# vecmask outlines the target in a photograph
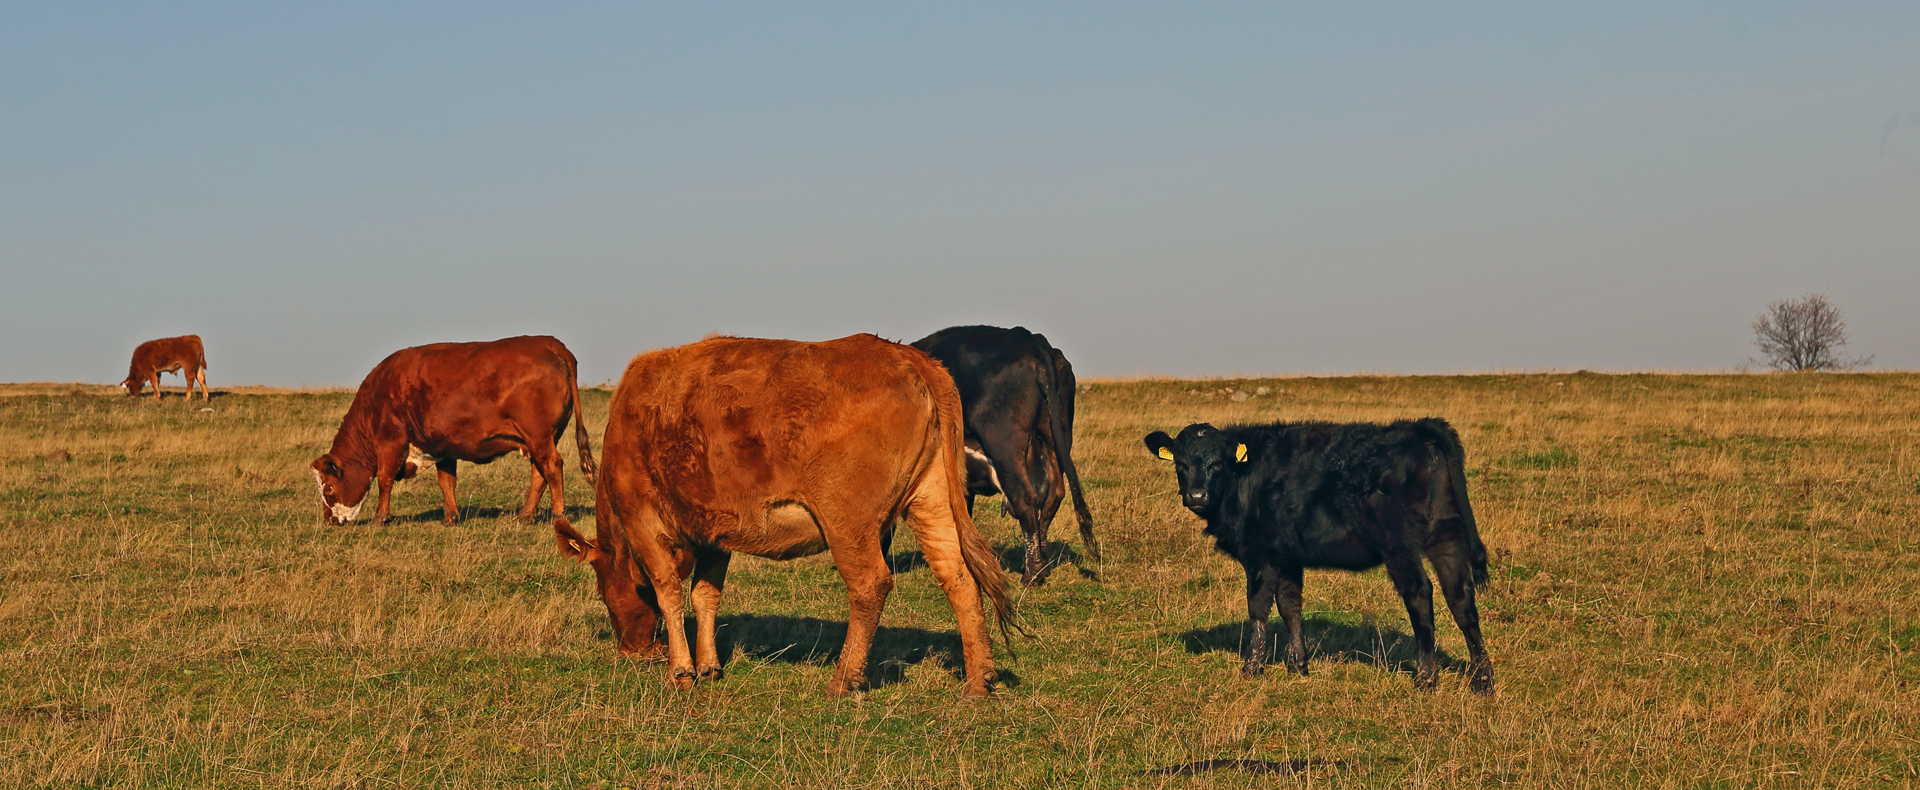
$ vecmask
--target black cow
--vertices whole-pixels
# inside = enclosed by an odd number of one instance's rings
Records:
[[[1026,544],[1023,584],[1042,584],[1047,569],[1042,554],[1050,524],[1069,489],[1088,558],[1097,562],[1101,558],[1092,520],[1071,454],[1076,379],[1068,360],[1041,335],[1020,327],[960,326],[942,330],[911,344],[941,362],[955,381],[963,405],[968,466],[968,504],[970,512],[975,495],[1004,494],[1006,511],[1021,525]]]
[[[1175,439],[1158,430],[1145,437],[1145,445],[1161,459],[1173,461],[1185,506],[1205,520],[1218,550],[1241,562],[1246,572],[1251,636],[1243,676],[1261,675],[1267,660],[1267,617],[1276,599],[1289,633],[1285,663],[1294,674],[1307,674],[1301,628],[1301,586],[1304,568],[1370,569],[1384,564],[1408,611],[1419,650],[1417,687],[1431,688],[1437,679],[1431,585],[1420,560],[1423,555],[1432,563],[1453,617],[1466,639],[1471,658],[1470,683],[1476,694],[1492,693],[1491,663],[1483,644],[1474,597],[1475,585],[1486,583],[1486,551],[1478,535],[1466,489],[1463,452],[1456,434],[1444,420],[1430,418],[1389,424],[1284,423],[1217,428],[1207,424],[1188,425]]]

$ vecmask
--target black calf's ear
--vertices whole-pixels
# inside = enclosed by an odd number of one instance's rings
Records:
[[[1144,440],[1146,447],[1158,457],[1164,460],[1170,461],[1175,460],[1173,449],[1173,439],[1163,431],[1154,431],[1146,436]]]

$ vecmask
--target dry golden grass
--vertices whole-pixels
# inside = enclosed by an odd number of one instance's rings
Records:
[[[590,573],[556,557],[548,526],[511,520],[529,473],[518,458],[462,470],[464,523],[443,527],[431,481],[400,485],[393,524],[322,527],[306,463],[326,448],[350,393],[229,390],[211,404],[131,401],[107,386],[8,385],[0,398],[0,786],[546,787],[879,786],[1883,787],[1920,784],[1920,457],[1920,376],[1906,375],[1536,375],[1092,381],[1081,392],[1076,451],[1108,554],[1104,567],[1065,566],[1018,603],[1036,638],[1000,660],[1013,682],[993,702],[960,702],[950,612],[905,538],[899,578],[874,654],[876,690],[852,700],[820,697],[843,629],[845,595],[824,556],[785,564],[737,558],[721,613],[729,677],[686,695],[664,689],[662,666],[617,661]],[[1481,604],[1499,692],[1489,701],[1465,693],[1457,631],[1442,617],[1442,689],[1414,691],[1405,615],[1383,574],[1310,573],[1306,591],[1313,675],[1241,681],[1235,675],[1244,608],[1239,567],[1214,553],[1174,495],[1171,471],[1139,445],[1143,434],[1196,421],[1377,420],[1430,415],[1451,420],[1468,448],[1471,495],[1495,564]],[[1143,773],[1213,759],[1305,766],[1289,774],[1248,772],[1249,763],[1190,774]],[[996,545],[1014,547],[1017,528],[984,499],[979,522]],[[1056,549],[1077,560],[1070,515],[1055,524]],[[604,425],[606,391],[584,393],[594,434]],[[574,472],[568,502],[591,502]]]

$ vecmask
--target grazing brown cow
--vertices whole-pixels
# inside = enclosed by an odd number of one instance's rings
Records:
[[[134,352],[127,377],[120,385],[130,397],[139,395],[148,383],[152,384],[155,400],[162,398],[159,375],[164,372],[182,374],[186,380],[186,397],[190,400],[194,384],[197,379],[203,395],[203,401],[211,401],[204,374],[207,366],[201,339],[195,334],[152,340],[140,344]]]
[[[510,452],[518,452],[532,461],[531,484],[520,517],[531,520],[546,486],[552,488],[552,510],[556,523],[565,524],[561,461],[556,446],[574,416],[581,469],[591,479],[596,470],[579,398],[576,359],[560,341],[548,336],[522,336],[487,342],[433,344],[399,350],[378,364],[363,381],[339,429],[331,450],[311,463],[319,480],[323,518],[340,525],[356,518],[371,484],[378,481],[377,524],[387,521],[392,483],[412,477],[427,462],[435,463],[443,496],[443,520],[451,525],[458,515],[455,494],[457,460],[484,464]]]
[[[920,351],[867,334],[818,343],[721,337],[640,355],[630,363],[613,397],[596,497],[597,537],[589,541],[567,525],[554,525],[561,552],[592,563],[623,654],[656,655],[655,625],[666,621],[671,684],[682,689],[722,676],[715,639],[715,617],[732,551],[783,560],[829,551],[849,593],[850,611],[845,641],[827,694],[841,694],[865,686],[868,653],[893,579],[880,543],[883,528],[905,517],[955,614],[963,644],[967,696],[989,695],[994,663],[980,595],[989,597],[1004,631],[1012,622],[1012,606],[995,556],[966,513],[961,404],[951,379],[939,365]],[[698,634],[698,673],[683,623],[681,582],[690,574]]]

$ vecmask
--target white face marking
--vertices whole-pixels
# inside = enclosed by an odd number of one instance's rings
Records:
[[[360,504],[350,507],[340,503],[329,504],[330,514],[334,522],[342,524],[350,523],[356,519],[359,511],[365,503],[364,499]],[[316,480],[316,487],[322,498],[322,503],[326,506],[325,495],[325,484],[319,470],[311,470]]]

